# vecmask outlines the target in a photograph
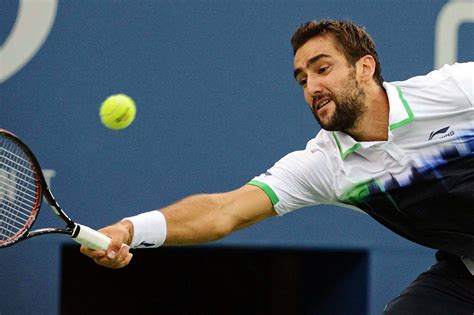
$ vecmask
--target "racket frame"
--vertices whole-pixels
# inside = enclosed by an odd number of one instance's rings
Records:
[[[10,131],[0,128],[0,134],[6,135],[9,139],[18,144],[28,157],[35,175],[37,184],[37,201],[30,217],[24,227],[19,231],[20,235],[11,239],[8,243],[0,244],[0,248],[10,246],[16,243],[39,235],[50,234],[66,234],[74,238],[80,233],[80,226],[72,221],[63,210],[54,197],[45,179],[39,162],[33,153],[25,143]],[[43,197],[45,198],[55,214],[63,220],[66,224],[66,228],[42,228],[30,232],[31,229],[40,211]]]

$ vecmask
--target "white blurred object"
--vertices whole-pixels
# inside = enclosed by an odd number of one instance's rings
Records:
[[[57,10],[57,0],[20,0],[18,12],[15,23],[8,37],[0,48],[0,83],[3,83],[21,69],[25,64],[29,62],[42,46],[49,34],[55,19]]]
[[[459,26],[463,23],[474,23],[474,0],[451,0],[443,6],[438,16],[436,23],[435,36],[434,69],[439,69],[445,64],[454,64],[457,60]]]

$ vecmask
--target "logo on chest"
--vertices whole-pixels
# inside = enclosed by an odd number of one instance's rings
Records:
[[[429,136],[428,140],[432,140],[441,139],[453,136],[455,135],[455,132],[453,130],[449,131],[450,126],[447,126],[436,131],[432,131]]]

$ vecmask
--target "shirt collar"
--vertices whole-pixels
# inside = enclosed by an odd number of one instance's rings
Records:
[[[384,82],[383,85],[387,94],[389,105],[389,130],[393,130],[403,126],[410,122],[414,119],[414,115],[399,86]],[[335,140],[341,156],[343,160],[351,153],[362,147],[367,148],[380,142],[381,141],[358,142],[349,135],[343,132],[335,131],[332,134]]]

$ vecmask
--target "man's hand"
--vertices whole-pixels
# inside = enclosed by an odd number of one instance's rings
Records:
[[[247,227],[264,219],[277,215],[270,199],[262,188],[247,184],[237,189],[226,193],[206,194],[200,194],[187,197],[171,205],[160,210],[165,220],[165,225],[155,222],[149,222],[152,228],[158,229],[159,240],[158,245],[183,245],[207,242],[222,238],[237,230]],[[132,221],[125,219],[120,222],[102,229],[98,231],[108,236],[113,240],[106,251],[95,251],[82,246],[81,252],[94,260],[97,264],[111,268],[121,268],[129,264],[132,256],[129,252],[129,246],[134,238],[134,227]],[[143,233],[144,228],[137,224],[135,228],[137,228],[135,241],[142,243],[140,233]],[[151,239],[151,244],[158,239]],[[167,234],[161,235],[160,231]],[[164,239],[160,240],[162,235]]]
[[[125,220],[98,230],[102,233],[111,238],[111,242],[107,250],[107,251],[93,250],[81,245],[80,252],[94,260],[98,264],[109,268],[116,269],[124,267],[130,263],[133,255],[129,251],[130,247],[129,246],[133,237],[133,224],[129,221]]]

